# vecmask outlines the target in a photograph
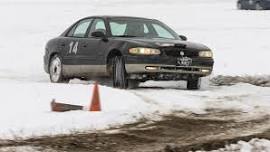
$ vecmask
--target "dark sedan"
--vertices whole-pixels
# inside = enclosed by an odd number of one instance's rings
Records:
[[[237,4],[237,8],[241,10],[243,9],[248,10],[266,10],[270,9],[270,0],[238,0]]]
[[[58,37],[49,41],[46,46],[46,52],[44,58],[44,67],[46,72],[49,73],[51,82],[57,83],[62,82],[66,82],[72,78],[93,79],[103,77],[112,78],[113,86],[117,88],[127,88],[137,86],[140,82],[144,82],[148,80],[186,80],[188,89],[200,89],[200,78],[211,74],[213,67],[213,55],[211,50],[204,45],[196,43],[187,42],[186,36],[180,36],[165,24],[157,20],[151,19],[132,17],[102,16],[95,16],[81,19],[74,24]]]

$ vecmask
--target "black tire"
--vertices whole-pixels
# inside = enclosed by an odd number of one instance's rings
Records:
[[[196,90],[200,89],[201,83],[201,78],[195,78],[187,80],[187,89],[190,90]]]
[[[131,89],[135,89],[139,87],[140,82],[136,80],[128,80],[128,88]]]
[[[69,79],[65,78],[63,75],[62,60],[60,56],[56,55],[54,55],[50,60],[49,69],[50,81],[53,83],[65,83],[69,82]]]
[[[124,58],[121,56],[116,56],[113,60],[113,87],[123,89],[127,89],[128,87],[128,83],[127,76],[125,68]]]

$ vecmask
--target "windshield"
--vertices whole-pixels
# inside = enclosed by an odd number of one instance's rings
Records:
[[[172,30],[168,27],[160,22],[151,20],[141,19],[131,19],[115,18],[109,20],[109,24],[111,31],[112,36],[115,37],[134,37],[153,38],[173,39],[179,39],[177,34]]]

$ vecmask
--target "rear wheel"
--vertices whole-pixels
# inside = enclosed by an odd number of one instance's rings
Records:
[[[125,68],[124,58],[121,56],[116,56],[113,60],[113,87],[123,89],[127,89],[128,87],[128,83],[127,76]]]
[[[66,78],[65,79],[62,73],[62,62],[61,58],[57,55],[56,55],[52,57],[50,61],[49,68],[50,79],[52,83],[62,83],[70,81]]]
[[[237,9],[242,10],[243,8],[243,6],[241,2],[238,2],[237,5]]]
[[[187,80],[187,89],[190,90],[196,90],[200,89],[201,83],[201,78],[195,78]]]

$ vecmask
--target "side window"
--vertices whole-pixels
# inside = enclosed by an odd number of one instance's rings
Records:
[[[146,25],[145,23],[144,25],[144,33],[147,34],[149,33],[149,30],[147,26]]]
[[[104,20],[100,19],[95,19],[92,25],[89,33],[89,37],[91,37],[92,32],[97,31],[101,31],[105,33],[106,35],[106,28]]]
[[[124,34],[126,30],[127,24],[126,23],[122,24],[120,24],[116,22],[110,22],[110,26],[111,30],[113,36],[119,36],[124,35]]]
[[[90,24],[91,24],[92,20],[93,19],[86,19],[81,21],[78,23],[78,24],[74,26],[68,34],[68,36],[73,37],[85,37],[85,35]]]

